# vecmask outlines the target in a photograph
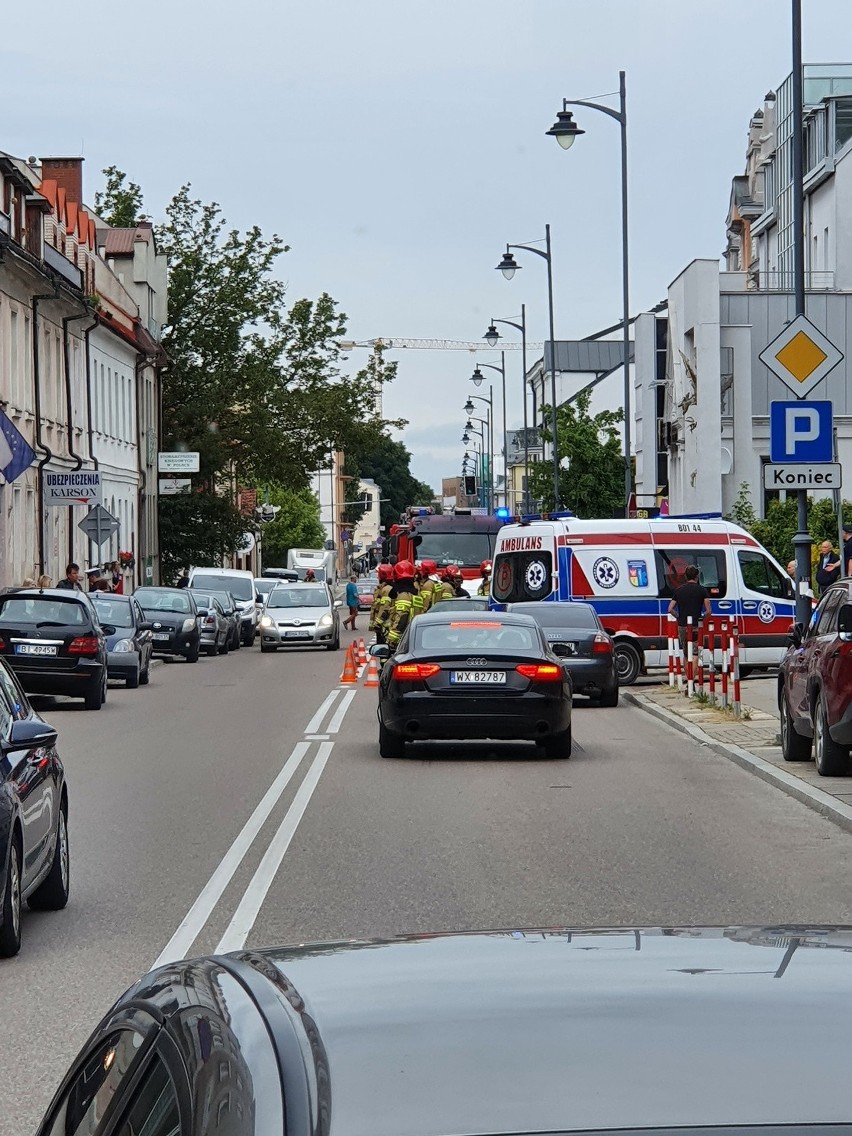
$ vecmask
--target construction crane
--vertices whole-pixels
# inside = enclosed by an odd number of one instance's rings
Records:
[[[495,347],[484,341],[456,341],[441,339],[391,338],[379,337],[373,339],[358,341],[338,341],[338,346],[346,351],[358,348],[372,349],[379,347],[388,350],[400,349],[462,351],[472,352],[485,351],[520,351],[523,344],[519,341],[500,341]],[[527,343],[527,351],[543,351],[543,343]]]

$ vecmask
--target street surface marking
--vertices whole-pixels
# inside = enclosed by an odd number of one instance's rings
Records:
[[[304,731],[305,734],[312,734],[317,733],[320,729],[323,718],[339,694],[339,688],[332,691],[325,699],[309,722]]]
[[[318,754],[314,759],[296,793],[292,803],[262,858],[227,928],[214,953],[218,954],[241,949],[253,927],[267,894],[318,783],[333,748],[333,741],[320,744]]]
[[[235,839],[166,946],[153,964],[152,969],[185,957],[194,943],[257,835],[310,747],[310,742],[299,741],[279,773]]]
[[[350,690],[345,693],[327,727],[328,734],[334,734],[338,733],[344,717],[357,691],[355,690]]]
[[[328,734],[305,734],[305,740],[314,741],[323,741],[328,740],[329,736]]]

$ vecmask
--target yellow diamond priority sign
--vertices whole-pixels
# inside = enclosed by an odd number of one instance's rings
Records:
[[[845,357],[807,317],[799,315],[761,352],[759,358],[797,397],[804,398]]]

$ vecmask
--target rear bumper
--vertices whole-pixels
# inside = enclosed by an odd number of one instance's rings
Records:
[[[11,667],[26,693],[80,696],[92,684],[101,683],[103,676],[103,664],[96,660],[80,660],[73,670],[53,670],[46,668],[40,670],[15,667],[14,663],[11,659],[6,662]]]
[[[454,739],[463,740],[491,739],[496,740],[534,740],[562,733],[570,728],[571,720],[571,697],[545,696],[533,693],[523,695],[515,699],[445,697],[425,692],[412,692],[398,697],[386,696],[381,700],[378,713],[382,725],[391,732],[413,739],[436,740]]]
[[[612,689],[618,686],[618,680],[611,654],[603,658],[577,659],[562,659],[564,669],[570,674],[575,694],[587,694],[593,691],[598,692]]]
[[[108,678],[125,678],[129,674],[133,674],[140,668],[141,662],[139,653],[135,651],[129,652],[109,652],[108,657]]]

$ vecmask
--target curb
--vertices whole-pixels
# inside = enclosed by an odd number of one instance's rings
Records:
[[[852,806],[844,804],[828,793],[805,783],[795,776],[740,747],[719,741],[706,733],[697,726],[689,724],[669,710],[638,694],[622,688],[621,697],[630,703],[710,749],[784,792],[847,831],[852,833]]]

